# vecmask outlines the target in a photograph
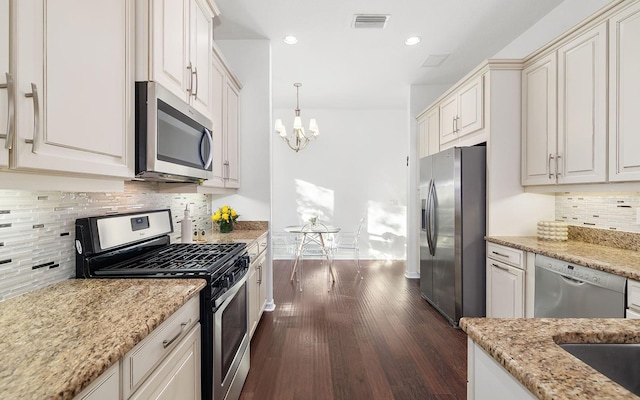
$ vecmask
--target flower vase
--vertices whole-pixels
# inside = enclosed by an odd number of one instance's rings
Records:
[[[234,230],[233,229],[232,221],[227,222],[225,221],[221,221],[220,224],[220,233],[228,233]]]

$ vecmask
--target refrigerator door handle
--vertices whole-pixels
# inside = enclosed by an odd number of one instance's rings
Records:
[[[427,235],[429,246],[430,254],[435,257],[435,245],[432,227],[433,226],[435,230],[435,182],[431,179],[429,186],[429,190],[427,204]]]

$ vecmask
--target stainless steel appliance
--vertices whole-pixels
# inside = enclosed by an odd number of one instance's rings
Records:
[[[537,254],[535,258],[535,282],[534,317],[567,318],[625,318],[626,278],[609,273],[574,264]]]
[[[196,182],[212,178],[213,174],[212,166],[213,152],[212,122],[184,101],[155,82],[135,82],[135,175],[146,180],[154,180],[174,182]]]
[[[202,338],[202,400],[238,400],[249,369],[249,352],[247,273],[250,264],[245,243],[206,244],[170,244],[169,234],[173,231],[170,209],[143,212],[76,219],[76,277],[81,278],[201,278],[207,280],[207,286],[200,292],[200,314]]]
[[[420,250],[420,294],[453,324],[457,327],[460,317],[477,317],[485,315],[485,208],[486,146],[451,148],[420,160],[420,193],[422,210],[421,217]]]

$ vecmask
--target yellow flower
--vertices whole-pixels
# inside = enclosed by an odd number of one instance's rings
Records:
[[[227,213],[223,213],[222,215],[222,219],[226,221],[227,222],[229,222],[229,214]]]
[[[231,209],[230,213],[231,217],[237,217],[237,214],[235,210]]]
[[[217,222],[221,219],[221,215],[220,212],[217,212],[211,217],[213,221]]]
[[[221,208],[221,211],[223,214],[227,214],[229,211],[229,207],[230,206],[226,205]]]

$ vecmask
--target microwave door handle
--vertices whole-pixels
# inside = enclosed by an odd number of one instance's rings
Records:
[[[203,130],[203,136],[201,140],[201,144],[203,139],[206,137],[209,143],[209,154],[207,159],[205,162],[201,154],[201,160],[205,169],[208,169],[210,167],[213,160],[213,144],[212,133],[209,129],[205,128]]]

